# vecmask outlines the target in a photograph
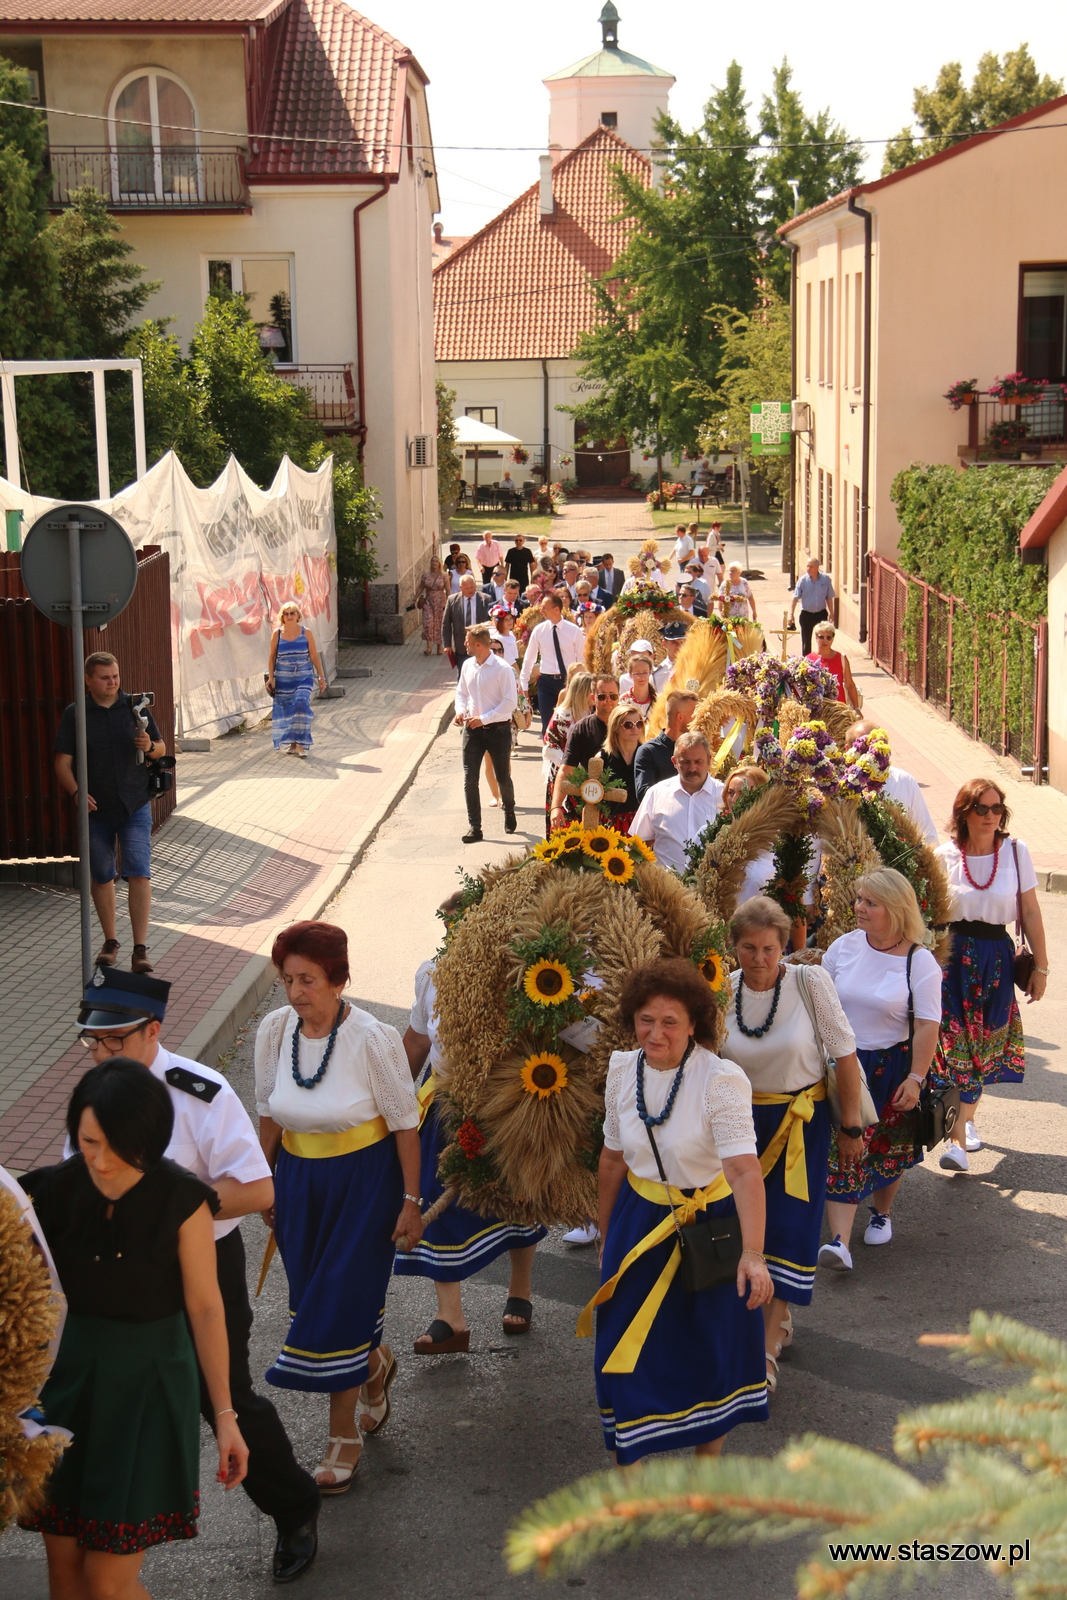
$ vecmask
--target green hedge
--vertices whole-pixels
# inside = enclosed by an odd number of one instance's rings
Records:
[[[952,466],[914,464],[897,475],[891,490],[902,532],[897,560],[903,569],[980,611],[1013,611],[1030,620],[1040,619],[1047,612],[1047,577],[1043,566],[1021,564],[1016,547],[1021,529],[1043,499],[1057,473],[1057,468],[1019,469],[1002,465],[960,472]]]

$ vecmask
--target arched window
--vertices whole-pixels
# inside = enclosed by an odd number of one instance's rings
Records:
[[[125,200],[194,202],[202,198],[203,182],[198,151],[198,121],[194,103],[186,87],[173,74],[157,69],[139,69],[121,80],[113,93],[109,115],[113,199]]]

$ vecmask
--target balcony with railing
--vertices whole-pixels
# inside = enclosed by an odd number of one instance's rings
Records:
[[[277,376],[293,383],[310,394],[314,403],[316,417],[326,432],[356,432],[359,422],[357,394],[353,374],[353,363],[344,363],[277,363],[275,369]]]
[[[84,185],[94,187],[103,195],[109,210],[119,212],[167,211],[181,212],[246,210],[250,204],[243,149],[235,146],[214,147],[187,144],[171,146],[158,145],[78,147],[50,147],[49,162],[52,179],[52,209],[61,209],[70,204],[73,192]]]
[[[1044,460],[1053,461],[1067,458],[1067,401],[1063,384],[1049,384],[1040,395],[1012,401],[981,390],[962,400],[967,416],[967,443],[958,447],[959,456],[967,465],[980,465],[992,462],[1025,465]]]

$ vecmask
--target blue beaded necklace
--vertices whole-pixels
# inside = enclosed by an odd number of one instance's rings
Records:
[[[644,1050],[639,1051],[636,1073],[636,1107],[639,1117],[647,1128],[659,1127],[667,1121],[671,1114],[681,1083],[686,1063],[694,1047],[694,1040],[690,1039],[683,1057],[675,1073],[663,1111],[659,1116],[653,1117],[647,1111],[644,1095],[644,1071],[646,1058]]]
[[[292,1042],[292,1068],[294,1080],[299,1087],[308,1090],[313,1089],[324,1078],[334,1047],[338,1031],[344,1017],[345,1003],[342,999],[339,1005],[338,1013],[330,1033],[322,1061],[316,1073],[309,1078],[302,1077],[299,1069],[299,1041],[303,1022],[298,1019]]]
[[[770,1029],[774,1021],[780,999],[784,975],[784,966],[779,966],[771,1009],[763,1025],[752,1029],[745,1025],[742,1018],[742,991],[744,987],[743,975],[739,980],[735,997],[735,1017],[739,1031],[746,1037],[758,1039],[763,1037]]]

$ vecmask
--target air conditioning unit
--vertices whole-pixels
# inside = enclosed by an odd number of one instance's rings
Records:
[[[812,408],[808,402],[794,399],[791,403],[791,430],[794,434],[805,433],[811,433],[813,425]]]
[[[421,434],[413,437],[408,443],[408,463],[410,469],[435,467],[435,436],[431,434]]]

